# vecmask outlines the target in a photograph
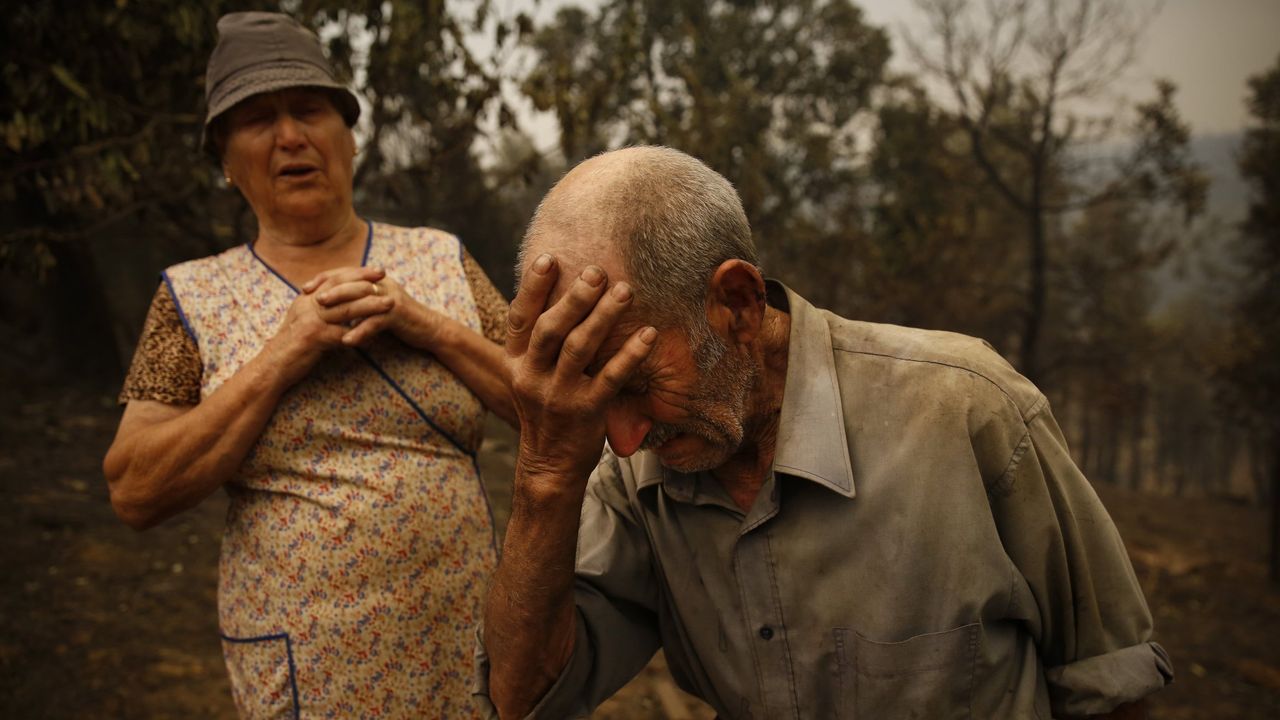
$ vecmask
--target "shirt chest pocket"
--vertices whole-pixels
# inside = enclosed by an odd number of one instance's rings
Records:
[[[834,634],[840,689],[840,717],[844,720],[957,720],[970,718],[973,679],[981,635],[981,624],[974,623],[947,631],[920,635],[898,642],[878,642],[864,637],[852,629],[836,628]]]

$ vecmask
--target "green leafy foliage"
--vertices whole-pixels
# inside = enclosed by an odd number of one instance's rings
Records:
[[[1044,380],[1041,356],[1045,322],[1050,312],[1049,274],[1056,224],[1062,215],[1121,198],[1180,203],[1188,220],[1203,209],[1205,182],[1188,153],[1188,130],[1173,106],[1174,86],[1167,82],[1157,82],[1157,98],[1139,105],[1128,135],[1117,133],[1128,124],[1124,113],[1098,113],[1096,107],[1133,61],[1135,50],[1158,6],[1117,0],[1072,0],[1061,2],[1029,2],[1025,0],[915,0],[931,26],[929,38],[908,42],[919,66],[947,90],[955,116],[965,130],[974,162],[982,169],[996,194],[1024,217],[1025,230],[1019,234],[1026,247],[1026,308],[1017,357],[1020,370],[1034,380]],[[1121,157],[1096,157],[1103,145],[1119,141],[1133,148]]]
[[[113,266],[103,267],[96,251],[101,239],[115,234],[146,238],[149,243],[133,242],[135,260],[149,257],[151,247],[168,246],[169,257],[205,254],[231,243],[236,209],[228,194],[213,192],[218,173],[197,150],[205,62],[214,40],[212,29],[219,14],[245,5],[233,2],[173,3],[160,0],[126,0],[82,4],[38,0],[7,8],[2,20],[6,41],[0,47],[0,68],[6,88],[0,108],[0,263],[9,291],[0,301],[0,332],[16,327],[17,341],[8,344],[80,379],[110,378],[119,371],[124,332],[106,291],[120,280]]]
[[[872,194],[866,244],[861,247],[863,272],[857,283],[859,316],[915,326],[953,329],[985,338],[1006,352],[1015,346],[1023,307],[1023,286],[1019,281],[1025,257],[1021,244],[1008,241],[1022,231],[1020,215],[1005,203],[993,201],[997,191],[969,154],[968,137],[957,119],[934,104],[917,84],[905,83],[887,96],[878,109],[878,119],[869,166]]]
[[[432,224],[458,234],[501,287],[511,288],[511,261],[523,222],[506,200],[540,172],[536,155],[529,151],[506,174],[492,173],[482,166],[478,148],[483,145],[500,145],[507,133],[517,133],[515,113],[501,91],[503,78],[499,68],[529,27],[526,16],[499,17],[487,0],[459,6],[443,2],[318,0],[298,3],[297,15],[309,19],[328,39],[330,55],[360,79],[360,90],[369,104],[368,118],[362,123],[361,152],[356,173],[357,205],[368,214],[406,224]],[[481,38],[494,48],[482,58],[471,48]]]
[[[1243,237],[1240,256],[1247,273],[1239,307],[1239,316],[1234,339],[1239,355],[1226,374],[1237,391],[1235,397],[1256,423],[1261,423],[1270,437],[1280,436],[1280,364],[1276,359],[1280,354],[1280,59],[1274,66],[1250,79],[1248,106],[1253,123],[1245,134],[1239,156],[1240,171],[1250,185],[1251,195],[1247,218],[1242,225]]]
[[[1252,81],[1254,125],[1241,152],[1241,167],[1255,191],[1241,256],[1249,271],[1234,330],[1216,306],[1191,300],[1159,310],[1152,272],[1184,249],[1179,235],[1204,209],[1205,180],[1191,157],[1173,86],[1160,81],[1151,97],[1115,113],[1095,101],[1126,66],[1146,15],[1116,1],[923,0],[936,43],[910,43],[923,77],[889,74],[889,37],[848,0],[612,0],[561,8],[545,26],[490,0],[283,0],[279,2],[126,0],[79,5],[37,0],[8,9],[0,58],[0,274],[0,337],[27,365],[50,356],[69,366],[99,364],[112,384],[131,348],[159,268],[252,238],[253,216],[197,148],[203,103],[203,72],[222,12],[281,8],[317,30],[337,68],[364,98],[356,176],[356,210],[377,220],[439,226],[458,234],[502,289],[512,286],[511,260],[524,224],[557,170],[595,153],[631,143],[660,143],[686,150],[728,177],[742,196],[766,268],[816,302],[848,316],[965,332],[983,337],[1037,375],[1091,473],[1103,478],[1194,478],[1232,451],[1230,428],[1217,416],[1212,389],[1230,389],[1229,405],[1253,420],[1277,416],[1280,261],[1277,204],[1280,133],[1280,67]],[[517,123],[516,103],[552,114],[560,127],[556,156],[546,160]],[[1229,383],[1205,383],[1212,370]],[[970,9],[989,11],[977,25]]]
[[[1247,272],[1232,340],[1235,351],[1230,363],[1223,363],[1236,407],[1243,411],[1260,447],[1269,449],[1270,492],[1272,504],[1270,574],[1271,582],[1280,583],[1280,362],[1276,362],[1280,354],[1280,58],[1273,66],[1249,80],[1248,108],[1253,122],[1245,135],[1239,157],[1240,171],[1250,186],[1251,196],[1247,217],[1241,227],[1243,234],[1242,259]]]
[[[162,222],[204,236],[212,247],[216,234],[203,219],[207,205],[196,199],[208,193],[215,175],[197,152],[204,63],[213,41],[209,28],[230,3],[94,2],[68,13],[61,2],[24,3],[6,12],[2,68],[8,93],[0,108],[0,164],[0,195],[13,204],[0,231],[0,259],[4,266],[39,275],[51,268],[52,244],[81,241],[121,221]]]
[[[128,290],[135,284],[145,288],[164,264],[213,252],[253,237],[253,217],[237,193],[222,186],[220,173],[199,150],[206,62],[216,40],[216,21],[225,11],[284,9],[319,31],[341,75],[357,79],[369,102],[368,120],[357,129],[363,148],[358,168],[357,210],[378,218],[442,225],[463,235],[481,261],[505,270],[519,222],[500,205],[474,154],[482,120],[493,111],[499,128],[510,128],[514,116],[499,97],[496,58],[484,64],[474,58],[467,43],[518,22],[491,18],[487,1],[454,10],[442,2],[281,2],[125,0],[76,6],[45,0],[17,5],[4,15],[6,43],[0,49],[6,93],[0,105],[0,270],[24,286],[33,281],[49,296],[50,315],[42,324],[46,340],[26,339],[23,344],[50,345],[34,352],[84,360],[105,368],[118,367],[112,355],[126,360],[149,293]],[[20,322],[22,301],[0,300],[0,329]],[[113,308],[111,298],[131,298],[122,310]],[[504,28],[508,46],[520,36]]]
[[[854,271],[861,173],[857,131],[859,119],[868,119],[873,94],[881,84],[890,49],[886,33],[865,23],[858,7],[840,0],[705,2],[693,0],[653,3],[636,0],[610,0],[593,13],[575,7],[561,9],[552,24],[538,31],[529,42],[538,59],[523,88],[539,109],[555,112],[561,126],[561,152],[570,163],[605,149],[636,143],[658,143],[691,152],[728,178],[740,193],[766,266],[828,305],[848,305],[838,281]],[[808,261],[819,254],[830,259],[819,268]]]

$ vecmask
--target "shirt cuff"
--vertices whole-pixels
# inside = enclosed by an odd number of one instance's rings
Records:
[[[1081,717],[1109,713],[1121,704],[1137,701],[1162,688],[1173,680],[1173,668],[1167,653],[1158,643],[1143,643],[1068,664],[1047,669],[1045,674],[1048,683],[1052,709],[1055,717]]]
[[[592,710],[584,704],[581,690],[588,684],[593,662],[591,647],[585,622],[580,612],[575,612],[575,644],[570,660],[556,681],[529,714],[525,716],[526,720],[561,720],[567,718],[587,718]],[[473,698],[487,719],[497,719],[498,715],[489,695],[489,659],[483,643],[483,626],[476,630],[475,655],[475,675],[472,686]]]

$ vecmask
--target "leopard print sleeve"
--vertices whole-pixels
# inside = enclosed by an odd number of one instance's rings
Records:
[[[464,247],[463,252],[463,270],[475,301],[483,335],[491,341],[500,345],[505,343],[507,316],[509,305],[470,253]]]
[[[177,306],[166,284],[161,283],[154,296],[133,358],[118,400],[122,405],[134,400],[156,401],[173,405],[195,405],[200,401],[201,381],[203,368],[197,344],[184,327]]]

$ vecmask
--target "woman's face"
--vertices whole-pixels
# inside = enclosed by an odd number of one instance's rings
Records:
[[[353,134],[325,91],[311,88],[293,88],[254,96],[227,111],[222,159],[226,175],[241,191],[262,223],[273,225],[341,218],[351,211],[353,167],[355,147]]]

